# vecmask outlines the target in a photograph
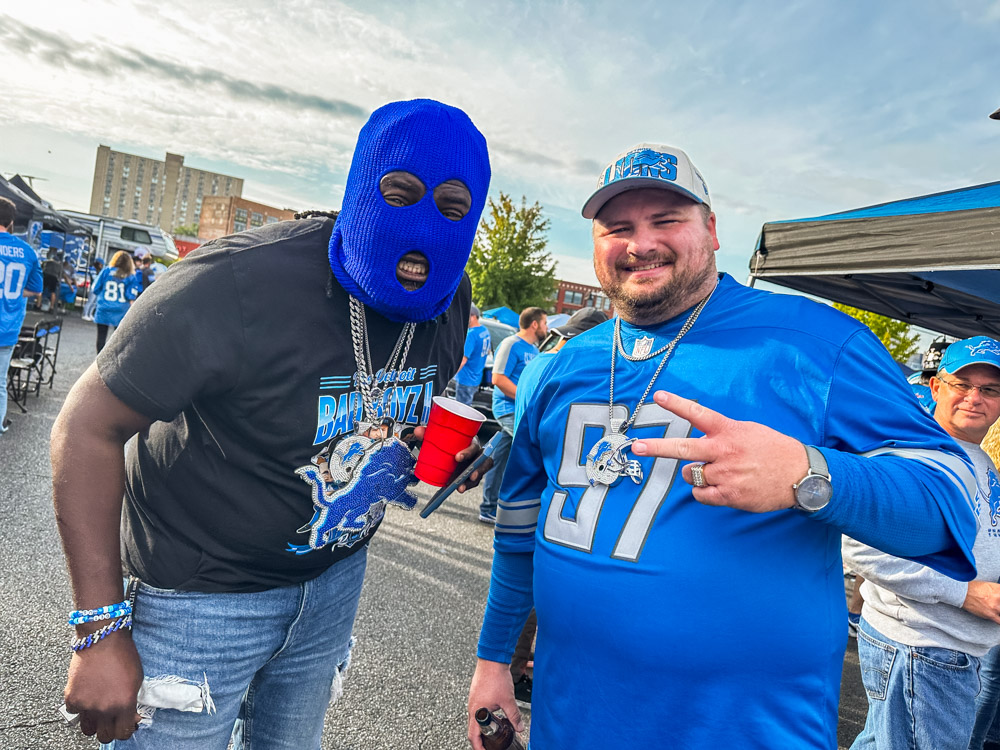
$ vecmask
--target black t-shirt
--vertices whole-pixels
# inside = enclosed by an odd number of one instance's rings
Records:
[[[156,587],[206,591],[255,591],[308,580],[364,546],[374,527],[349,546],[330,545],[302,552],[309,525],[321,508],[313,503],[313,487],[297,469],[315,469],[314,459],[331,440],[349,435],[360,407],[346,293],[332,277],[327,256],[333,222],[326,218],[279,223],[205,244],[170,269],[137,300],[97,360],[100,375],[112,392],[132,409],[157,420],[129,453],[121,545],[125,570]],[[431,397],[441,393],[460,363],[471,299],[470,284],[466,276],[445,315],[418,325],[396,389],[386,389],[389,415],[408,424],[426,423]],[[367,309],[367,324],[373,367],[384,367],[403,327]]]

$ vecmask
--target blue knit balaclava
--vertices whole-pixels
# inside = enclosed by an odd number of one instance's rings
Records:
[[[488,192],[490,170],[486,140],[463,111],[431,100],[416,100],[390,103],[376,110],[361,130],[349,173],[343,203],[329,244],[329,259],[334,275],[345,290],[384,316],[398,322],[419,322],[432,319],[448,308],[462,278]],[[403,170],[419,177],[426,189],[422,198],[412,206],[389,206],[379,190],[380,180],[388,173]],[[457,222],[445,217],[434,202],[434,189],[443,182],[455,179],[465,184],[471,196],[471,209]],[[396,278],[397,262],[410,251],[420,251],[429,262],[428,278],[420,288],[409,292]]]

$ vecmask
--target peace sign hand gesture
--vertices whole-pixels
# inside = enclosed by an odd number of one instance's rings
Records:
[[[806,476],[809,466],[804,444],[760,423],[734,420],[688,399],[659,390],[652,398],[658,406],[686,420],[705,435],[695,438],[639,439],[630,446],[635,455],[677,459],[690,462],[682,468],[682,476],[693,488],[693,497],[705,505],[727,506],[751,512],[769,512],[794,506],[793,486]],[[702,462],[700,478],[694,476],[691,469]]]

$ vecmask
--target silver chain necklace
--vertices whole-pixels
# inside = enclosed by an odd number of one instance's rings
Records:
[[[616,317],[611,359],[609,402],[609,425],[612,432],[599,440],[588,454],[586,461],[586,472],[591,486],[598,484],[611,485],[621,477],[628,476],[637,484],[642,481],[642,469],[637,461],[624,459],[624,449],[631,445],[635,439],[626,437],[625,432],[631,427],[654,384],[680,340],[689,331],[712,296],[711,291],[692,311],[676,336],[668,343],[654,352],[641,356],[630,356],[624,350],[621,338],[621,317]],[[614,392],[616,356],[619,351],[627,361],[646,361],[659,354],[663,355],[657,368],[628,419],[624,421],[614,419]]]
[[[394,373],[391,385],[386,381],[382,388],[374,383],[375,375],[371,357],[364,305],[354,297],[349,296],[349,306],[352,340],[358,375],[358,387],[362,397],[364,418],[357,428],[358,433],[362,434],[378,421],[377,407],[387,387],[393,388],[397,385],[402,367],[406,360],[414,335],[416,324],[412,322],[404,324],[385,368],[387,379],[389,373]]]

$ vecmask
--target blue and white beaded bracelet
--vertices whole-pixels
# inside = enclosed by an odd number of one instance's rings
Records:
[[[69,616],[68,624],[72,626],[88,623],[98,622],[123,616],[130,615],[132,611],[138,579],[130,576],[126,592],[126,597],[124,601],[114,604],[94,609],[72,611]]]

